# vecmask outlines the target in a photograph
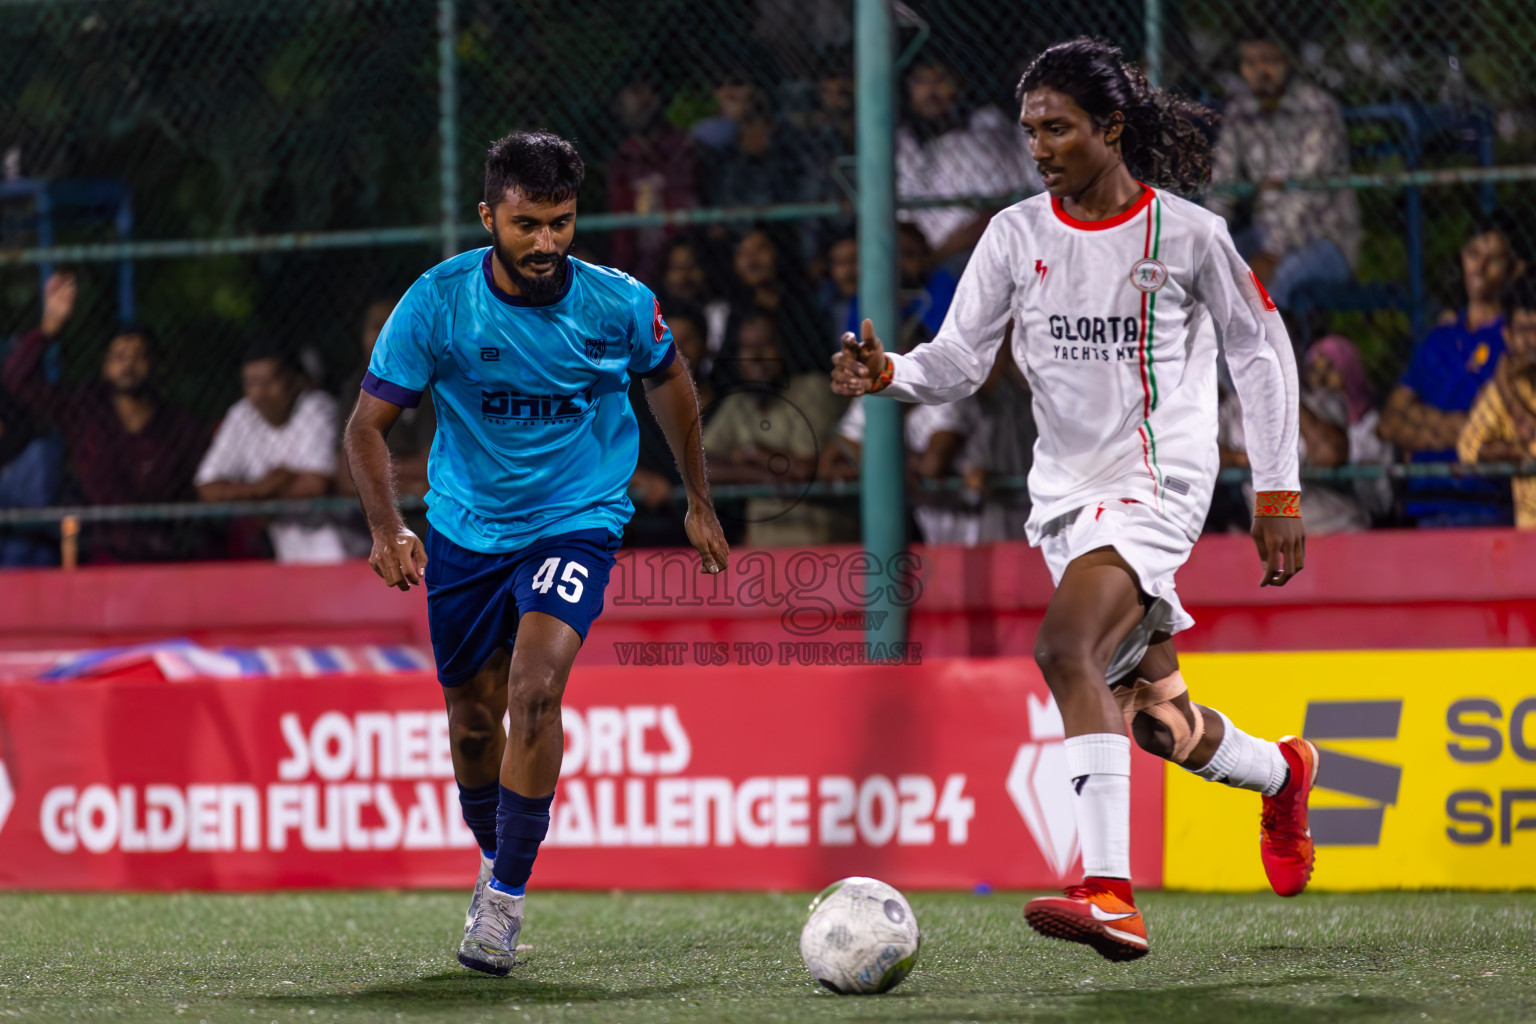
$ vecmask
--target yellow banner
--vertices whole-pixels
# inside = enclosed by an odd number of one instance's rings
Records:
[[[1511,889],[1536,887],[1536,650],[1478,650],[1190,655],[1181,659],[1193,701],[1220,709],[1243,731],[1274,740],[1285,734],[1303,735],[1320,749],[1319,777],[1310,804],[1317,863],[1310,889],[1339,891],[1405,888]],[[1167,770],[1164,880],[1168,889],[1247,892],[1268,888],[1258,854],[1259,795],[1207,782],[1171,764]]]

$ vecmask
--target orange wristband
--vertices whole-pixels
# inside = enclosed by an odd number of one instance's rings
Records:
[[[887,387],[892,381],[894,374],[894,362],[887,356],[884,368],[873,384],[868,388],[866,393],[875,393]]]
[[[1262,491],[1256,493],[1254,517],[1278,517],[1301,518],[1299,491]]]

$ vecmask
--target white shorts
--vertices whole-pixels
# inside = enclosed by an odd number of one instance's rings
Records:
[[[1040,547],[1054,582],[1058,585],[1067,566],[1076,558],[1102,547],[1112,547],[1135,573],[1142,592],[1150,599],[1143,619],[1122,642],[1112,658],[1105,677],[1113,684],[1129,674],[1143,658],[1155,633],[1177,633],[1195,624],[1193,618],[1183,609],[1175,589],[1174,575],[1187,559],[1193,545],[1183,529],[1154,512],[1147,504],[1129,500],[1111,500],[1090,505],[1054,519],[1044,525]]]

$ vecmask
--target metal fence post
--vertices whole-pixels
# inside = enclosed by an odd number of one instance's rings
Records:
[[[438,0],[439,116],[441,207],[440,214],[444,260],[460,252],[458,226],[458,103],[456,83],[456,0]]]
[[[856,84],[857,94],[859,301],[862,314],[871,319],[885,344],[894,346],[898,337],[895,249],[894,103],[895,99],[894,28],[890,0],[856,0]],[[869,645],[896,643],[905,638],[905,608],[896,598],[895,556],[905,549],[905,503],[900,410],[893,400],[865,399],[866,425],[861,457],[861,517],[865,550],[879,568],[866,582],[870,593],[866,639]]]

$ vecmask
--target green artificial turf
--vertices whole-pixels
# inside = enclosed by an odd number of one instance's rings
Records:
[[[1109,964],[1084,947],[1037,938],[1021,921],[1021,895],[912,894],[924,938],[918,968],[897,990],[882,996],[840,997],[819,990],[798,960],[797,939],[808,895],[589,894],[533,892],[523,940],[535,947],[506,980],[466,972],[453,960],[466,898],[460,893],[311,893],[268,895],[0,895],[0,1019],[60,1020],[303,1021],[812,1021],[816,1020],[1121,1022],[1248,1021],[1536,1021],[1536,895],[1403,894],[1274,896],[1143,895],[1153,953],[1135,964]]]

